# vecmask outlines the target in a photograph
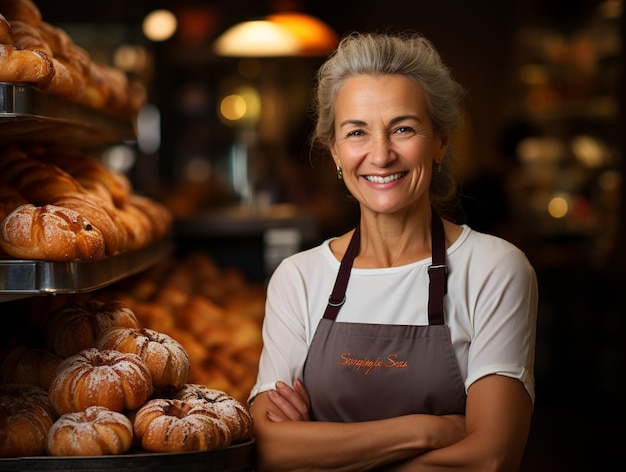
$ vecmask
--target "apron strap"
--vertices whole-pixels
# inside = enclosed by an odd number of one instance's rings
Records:
[[[443,302],[444,296],[447,291],[447,268],[445,264],[445,234],[442,221],[433,208],[431,227],[432,262],[428,270],[430,280],[429,287],[429,299],[428,306],[429,324],[444,325],[443,310]],[[358,251],[360,240],[360,226],[357,225],[345,254],[341,262],[339,271],[323,317],[334,321],[345,301],[345,295],[353,263]]]
[[[333,290],[331,294],[323,318],[335,320],[341,307],[345,302],[345,296],[350,274],[354,260],[357,254],[360,241],[360,225],[357,225],[355,229],[346,252],[343,257]]]
[[[431,231],[432,237],[432,264],[429,266],[428,271],[430,281],[429,286],[429,293],[428,312],[430,325],[444,325],[444,297],[447,292],[447,267],[445,263],[445,234],[442,221],[433,208],[432,213]]]

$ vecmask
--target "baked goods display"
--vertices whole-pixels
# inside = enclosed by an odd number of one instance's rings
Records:
[[[231,396],[244,403],[255,382],[260,354],[262,347],[261,327],[265,309],[265,291],[263,285],[247,281],[239,269],[219,267],[209,254],[197,251],[180,257],[165,260],[144,272],[98,292],[99,299],[122,300],[131,307],[141,325],[167,334],[179,342],[189,355],[191,366],[188,382],[227,392]]]
[[[0,247],[5,255],[19,259],[34,259],[57,262],[78,260],[95,261],[127,251],[141,249],[166,236],[172,226],[172,215],[164,205],[154,200],[136,193],[126,177],[105,167],[102,163],[75,150],[38,146],[20,146],[15,144],[0,148]]]
[[[131,454],[138,451],[161,452],[211,451],[248,440],[252,437],[253,419],[246,406],[228,393],[200,384],[190,384],[191,358],[182,344],[169,335],[152,329],[139,327],[136,315],[124,300],[98,300],[87,294],[80,294],[75,297],[66,296],[62,303],[56,301],[46,310],[41,309],[42,303],[31,305],[40,308],[40,323],[33,323],[32,344],[9,347],[2,356],[0,394],[0,457],[20,457],[26,455],[84,456]],[[45,358],[47,366],[45,374],[42,363]],[[28,318],[36,319],[35,315],[29,314]]]
[[[128,417],[121,413],[113,411],[101,406],[91,406],[83,411],[64,414],[51,426],[46,439],[46,450],[49,455],[56,456],[90,456],[122,454],[129,450],[133,442],[133,427]]]
[[[29,83],[45,92],[75,103],[116,115],[125,116],[136,115],[145,100],[144,92],[129,80],[125,73],[112,67],[94,62],[88,52],[73,41],[66,31],[45,21],[35,3],[30,0],[0,0],[0,82]]]
[[[250,440],[254,421],[243,402],[255,376],[260,346],[259,301],[233,301],[247,288],[241,275],[234,271],[221,272],[197,260],[191,266],[171,272],[171,278],[153,282],[159,293],[146,289],[146,298],[116,296],[116,289],[95,294],[57,295],[23,307],[39,307],[39,312],[20,312],[13,320],[30,329],[8,334],[10,343],[0,343],[0,457],[131,455],[135,452],[209,451]],[[49,134],[36,139],[10,137],[0,148],[0,258],[57,262],[97,261],[146,247],[168,235],[172,225],[172,213],[157,201],[136,193],[128,178],[105,167],[99,160],[71,147],[71,139],[50,139]],[[46,22],[32,0],[0,0],[0,82],[15,83],[45,104],[72,102],[70,110],[83,110],[85,106],[112,116],[103,123],[130,122],[143,104],[144,94],[120,71],[96,62],[62,29]],[[184,286],[188,271],[206,279],[196,287]],[[196,314],[201,313],[202,337],[190,327]],[[83,116],[100,118],[99,113],[85,112]],[[112,129],[102,134],[120,136]],[[169,261],[157,271],[170,269]],[[65,125],[55,123],[52,132]]]

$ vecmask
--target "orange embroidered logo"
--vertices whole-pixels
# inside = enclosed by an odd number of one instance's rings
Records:
[[[404,360],[398,360],[398,354],[389,354],[384,362],[379,356],[374,360],[367,358],[355,358],[351,357],[351,352],[341,354],[340,358],[342,359],[335,364],[342,366],[355,367],[355,371],[360,372],[363,368],[364,372],[364,375],[368,375],[374,368],[396,368],[403,369],[408,367],[408,362]]]

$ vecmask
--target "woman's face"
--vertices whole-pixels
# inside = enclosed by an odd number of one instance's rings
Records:
[[[335,102],[335,140],[330,150],[337,166],[341,167],[345,184],[354,197],[359,201],[363,211],[367,209],[375,213],[391,214],[412,208],[421,208],[430,204],[428,191],[433,167],[443,158],[449,142],[448,136],[436,136],[428,113],[424,95],[419,87],[407,77],[400,75],[371,76],[362,75],[349,78],[340,89]]]

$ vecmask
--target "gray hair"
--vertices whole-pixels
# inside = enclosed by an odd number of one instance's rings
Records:
[[[430,41],[416,33],[383,34],[379,33],[353,33],[342,38],[338,47],[318,70],[316,88],[314,98],[314,110],[317,118],[313,138],[313,142],[329,149],[335,138],[335,99],[341,87],[347,79],[356,75],[403,75],[414,81],[424,93],[428,110],[435,132],[440,135],[450,133],[461,125],[462,117],[461,106],[464,90],[453,78],[450,70],[443,62],[439,54]],[[449,146],[440,170],[433,173],[430,190],[431,202],[440,213],[449,215],[449,209],[456,199],[457,184],[450,165],[454,159],[452,146]]]

